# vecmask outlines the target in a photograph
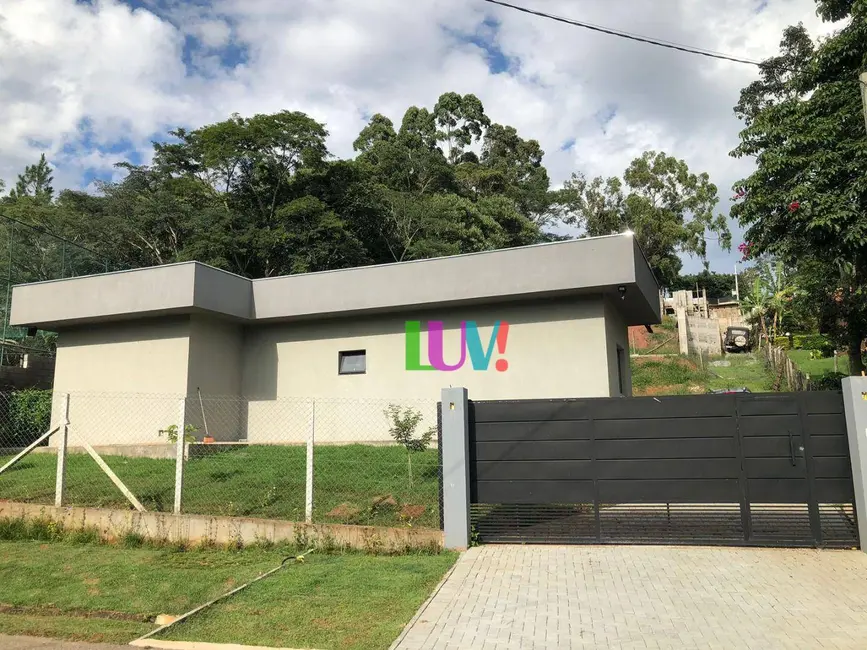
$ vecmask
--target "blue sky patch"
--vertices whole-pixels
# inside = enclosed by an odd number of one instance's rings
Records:
[[[445,26],[440,26],[445,32],[460,42],[474,45],[483,51],[491,74],[497,74],[508,73],[519,66],[518,60],[505,54],[497,42],[497,37],[500,25],[499,21],[488,17],[480,23],[474,33],[459,32]]]

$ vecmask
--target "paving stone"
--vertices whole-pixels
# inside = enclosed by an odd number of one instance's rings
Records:
[[[856,551],[682,547],[574,546],[490,546],[475,547],[463,554],[448,581],[392,649],[398,650],[462,648],[507,650],[614,649],[683,650],[753,650],[823,649],[862,650],[867,647],[867,554]]]

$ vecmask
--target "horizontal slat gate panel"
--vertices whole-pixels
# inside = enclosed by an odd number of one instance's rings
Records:
[[[742,418],[746,416],[798,415],[799,414],[797,401],[791,397],[780,397],[770,394],[757,394],[746,396],[738,396],[737,401],[739,414]]]
[[[486,461],[543,460],[590,460],[592,450],[590,440],[559,441],[555,440],[540,440],[538,441],[520,441],[478,442],[475,447],[475,459],[480,462]]]
[[[662,397],[470,402],[471,492],[476,529],[498,541],[672,543],[816,544],[849,546],[857,543],[847,438],[841,392],[671,396]],[[741,513],[742,499],[750,508]]]
[[[525,400],[521,401],[486,402],[482,401],[473,401],[471,408],[475,423],[493,422],[498,423],[506,422],[541,421],[576,420],[587,419],[590,409],[590,405],[587,400]]]
[[[804,425],[805,431],[810,435],[817,438],[832,435],[841,435],[846,436],[847,433],[845,415],[841,413],[837,414],[806,414]]]
[[[768,436],[744,438],[742,443],[743,453],[746,458],[791,458],[791,442],[788,435],[778,435],[776,436]],[[796,435],[794,439],[796,452],[799,456],[798,447],[801,446],[800,437]]]
[[[797,415],[766,415],[762,416],[745,416],[740,418],[738,424],[741,435],[745,438],[757,436],[771,436],[788,435],[788,430],[797,435],[801,430],[800,419]]]
[[[808,482],[803,479],[769,478],[752,478],[747,480],[751,503],[807,503],[809,499],[809,489]]]
[[[504,504],[548,504],[593,503],[594,497],[593,482],[589,480],[559,481],[533,480],[535,481],[477,481],[474,502],[479,503]]]
[[[596,459],[644,459],[650,461],[655,459],[696,458],[734,458],[737,454],[736,444],[733,438],[713,438],[707,439],[694,438],[690,439],[654,439],[632,440],[597,440],[596,445]]]
[[[772,479],[795,479],[806,480],[805,475],[804,461],[803,457],[796,456],[796,462],[793,466],[790,458],[761,458],[745,459],[744,464],[746,476],[751,479],[759,479],[763,478]]]
[[[598,480],[599,502],[613,504],[620,503],[738,503],[740,495],[737,479],[723,479],[667,480]]]
[[[598,420],[594,421],[594,431],[596,440],[631,438],[691,438],[734,437],[736,429],[734,419],[730,417],[698,417],[677,419],[671,418],[663,418],[643,420],[634,419],[630,420],[624,419]]]
[[[477,443],[503,441],[580,440],[590,440],[590,421],[561,421],[555,422],[529,421],[527,422],[477,423],[475,427],[474,441]]]
[[[515,481],[530,481],[543,477],[549,481],[584,479],[591,479],[591,460],[582,461],[546,460],[542,461],[512,461],[508,462],[490,461],[476,462],[476,478],[480,481],[504,480]]]
[[[842,457],[849,458],[849,450],[848,439],[846,435],[828,435],[824,436],[819,436],[811,437],[811,444],[814,457]]]
[[[596,475],[600,479],[701,479],[737,478],[740,463],[734,458],[729,459],[711,459],[637,460],[597,460],[595,464]]]
[[[836,458],[828,457],[813,459],[814,476],[817,478],[851,478],[851,466],[849,458],[841,457]]]
[[[606,398],[587,401],[592,403],[592,418],[598,421],[611,419],[624,420],[633,419],[645,421],[656,419],[715,417],[731,416],[734,409],[734,402],[731,395],[694,395],[688,396],[637,397],[629,398]]]
[[[820,414],[844,413],[842,391],[809,391],[796,394],[798,399],[802,400],[805,412],[809,415]]]
[[[815,481],[815,499],[820,503],[851,503],[854,498],[854,490],[851,478],[845,478],[829,479],[817,478]]]

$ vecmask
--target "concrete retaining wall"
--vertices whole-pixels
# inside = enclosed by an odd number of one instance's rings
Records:
[[[132,532],[154,540],[182,541],[191,543],[238,544],[253,544],[265,540],[278,543],[303,540],[312,547],[319,545],[328,545],[380,552],[386,552],[410,549],[443,548],[443,533],[439,530],[320,524],[316,525],[289,521],[192,515],[176,515],[164,513],[73,507],[60,507],[0,501],[0,517],[34,519],[47,518],[62,524],[68,529],[96,527],[103,539],[112,540]]]

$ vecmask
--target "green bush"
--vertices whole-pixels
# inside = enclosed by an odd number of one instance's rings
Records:
[[[785,350],[793,349],[798,350],[813,350],[819,352],[823,358],[833,356],[834,350],[834,346],[832,342],[824,336],[819,334],[795,334],[790,338],[783,335],[778,335],[774,341],[774,345]]]
[[[21,447],[29,445],[41,435],[49,430],[52,405],[52,390],[26,389],[10,393],[8,397],[8,412],[6,420],[6,431],[3,437],[4,443],[14,447]]]
[[[837,373],[828,373],[815,378],[811,378],[810,382],[812,390],[841,390],[842,387],[841,380],[847,376],[845,374]]]
[[[821,350],[825,350],[830,347],[833,354],[833,343],[823,335],[817,334],[810,334],[806,335],[793,335],[794,349]]]

